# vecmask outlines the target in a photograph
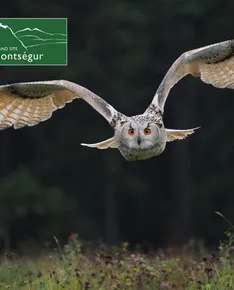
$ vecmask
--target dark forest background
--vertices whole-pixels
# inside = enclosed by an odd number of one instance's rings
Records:
[[[167,101],[164,120],[167,127],[182,129],[203,126],[186,140],[170,143],[162,155],[146,161],[128,163],[117,150],[97,150],[79,146],[82,142],[91,143],[110,138],[113,133],[107,122],[84,101],[78,100],[53,114],[53,118],[37,126],[18,130],[9,129],[0,132],[0,238],[4,247],[17,247],[29,238],[44,243],[56,236],[62,241],[72,232],[77,232],[84,240],[96,240],[101,237],[106,243],[115,243],[126,240],[133,244],[140,243],[151,244],[156,247],[185,244],[194,240],[205,242],[206,246],[217,245],[228,225],[214,212],[219,211],[234,221],[234,113],[234,91],[217,89],[203,83],[199,79],[188,76],[174,87]],[[160,82],[174,60],[185,51],[233,38],[234,24],[234,0],[204,0],[147,0],[143,1],[111,0],[89,1],[15,0],[6,2],[1,17],[68,17],[68,67],[0,67],[0,84],[15,82],[58,79],[66,79],[84,86],[103,97],[120,111],[129,116],[143,112],[150,102]]]

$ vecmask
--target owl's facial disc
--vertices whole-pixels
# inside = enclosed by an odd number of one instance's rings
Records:
[[[123,144],[124,145],[129,148],[132,149],[142,150],[154,147],[155,143],[156,143],[158,138],[159,138],[159,130],[156,124],[147,122],[143,122],[139,124],[135,122],[125,124],[122,130],[122,140],[121,140]]]
[[[139,122],[129,122],[124,125],[119,135],[118,134],[119,145],[118,147],[121,153],[128,161],[141,160],[147,159],[158,155],[162,153],[165,148],[166,142],[166,132],[164,128],[160,128],[154,123],[146,122]]]

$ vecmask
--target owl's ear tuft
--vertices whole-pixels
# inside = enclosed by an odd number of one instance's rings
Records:
[[[180,130],[166,129],[167,137],[167,142],[171,142],[172,141],[185,139],[187,136],[193,134],[195,131],[196,130],[200,128],[201,127],[198,127],[196,128],[184,130]]]
[[[113,148],[117,148],[116,141],[115,143],[114,137],[111,138],[106,140],[98,143],[89,144],[81,143],[82,146],[85,146],[93,148],[104,149]]]

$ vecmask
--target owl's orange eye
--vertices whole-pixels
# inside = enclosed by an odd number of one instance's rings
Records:
[[[134,134],[134,130],[135,129],[131,128],[128,130],[128,134],[131,136],[135,135]]]
[[[152,132],[151,131],[149,128],[145,128],[144,130],[144,134],[147,135],[148,135]]]

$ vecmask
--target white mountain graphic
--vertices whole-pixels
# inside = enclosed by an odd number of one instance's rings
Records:
[[[0,29],[2,28],[7,31],[5,32],[10,32],[17,42],[21,42],[20,43],[26,51],[28,48],[37,46],[53,44],[65,44],[67,43],[66,34],[60,33],[52,33],[46,32],[37,28],[25,28],[14,32],[8,25],[4,25],[0,22]]]

